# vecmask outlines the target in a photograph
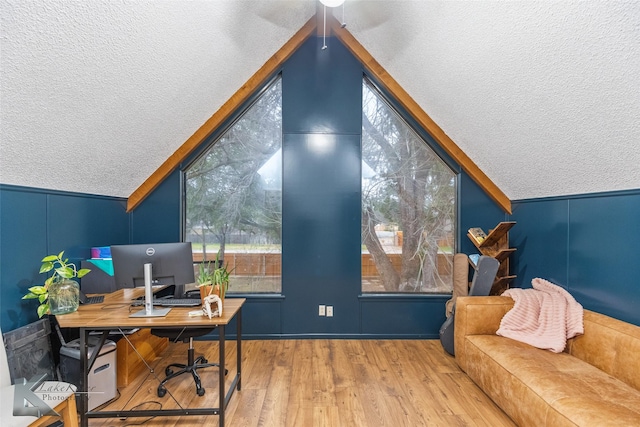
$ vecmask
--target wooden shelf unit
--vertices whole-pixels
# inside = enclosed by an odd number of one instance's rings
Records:
[[[517,276],[510,275],[509,256],[517,249],[509,247],[508,231],[517,223],[513,221],[507,222],[500,222],[496,227],[490,231],[485,239],[480,242],[470,233],[466,234],[482,255],[490,256],[496,258],[500,264],[491,290],[490,295],[499,295],[509,287],[509,283]]]

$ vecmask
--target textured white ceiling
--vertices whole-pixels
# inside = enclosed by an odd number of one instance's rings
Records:
[[[0,179],[1,183],[128,197],[274,53],[315,13],[314,0],[195,0],[191,1],[105,0],[0,0],[1,83],[0,128]],[[528,198],[640,188],[640,3],[633,1],[518,1],[384,1],[346,0],[345,17],[348,29],[417,102],[511,199]],[[342,7],[334,12],[342,20]]]

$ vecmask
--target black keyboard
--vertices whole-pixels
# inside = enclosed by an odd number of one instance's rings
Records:
[[[98,295],[92,296],[90,297],[85,295],[81,292],[79,296],[79,302],[86,305],[89,304],[96,304],[103,303],[104,299],[104,295]]]
[[[201,305],[201,300],[193,298],[161,298],[153,300],[153,306],[174,307],[193,307]],[[141,300],[136,300],[132,301],[132,306],[144,306],[144,299]]]
[[[98,296],[93,296],[87,297],[87,304],[95,304],[104,302],[104,295],[96,295]]]
[[[165,307],[193,307],[201,305],[201,300],[192,298],[170,298],[168,299],[158,299],[158,305],[154,300],[154,305],[164,306]]]

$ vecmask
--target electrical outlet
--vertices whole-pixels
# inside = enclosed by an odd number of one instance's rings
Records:
[[[333,306],[326,306],[326,316],[329,317],[333,317]]]
[[[325,305],[319,305],[319,309],[318,314],[320,316],[325,316],[326,314],[326,309]]]

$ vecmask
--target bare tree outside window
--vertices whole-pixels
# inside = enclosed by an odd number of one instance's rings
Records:
[[[413,129],[390,106],[366,78],[363,85],[362,176],[362,223],[363,263],[362,292],[375,292],[448,293],[452,291],[452,280],[451,269],[455,238],[456,216],[456,175]]]
[[[186,211],[185,220],[186,240],[191,241],[194,249],[194,261],[213,261],[218,253],[232,272],[229,292],[281,292],[281,283],[282,151],[282,98],[281,81],[279,77],[210,148],[186,170]]]

